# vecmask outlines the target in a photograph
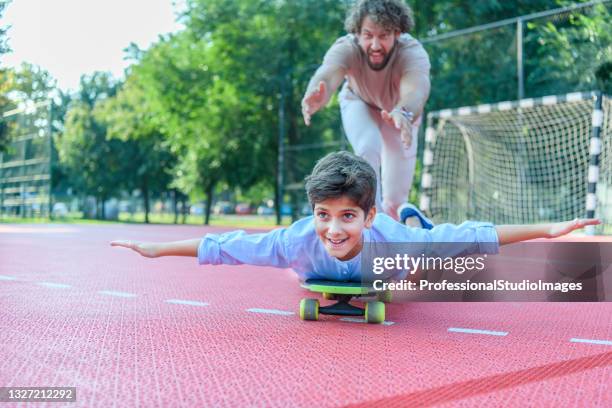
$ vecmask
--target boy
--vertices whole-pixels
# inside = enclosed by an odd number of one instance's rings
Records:
[[[196,256],[200,264],[244,264],[292,268],[302,280],[311,279],[322,279],[336,281],[362,281],[360,255],[364,242],[456,242],[463,253],[497,253],[499,245],[537,238],[554,238],[586,226],[600,224],[597,219],[577,219],[573,221],[532,225],[495,226],[490,223],[468,221],[458,226],[450,224],[440,224],[431,229],[411,228],[397,222],[385,214],[377,214],[375,205],[376,175],[372,167],[363,159],[347,151],[330,153],[316,164],[311,175],[306,178],[306,188],[309,200],[313,208],[313,216],[302,219],[285,228],[276,229],[267,233],[247,234],[243,231],[236,231],[219,234],[208,234],[201,239],[160,243],[125,241],[112,241],[111,245],[129,248],[146,257],[175,256]],[[429,222],[420,212],[424,222]]]

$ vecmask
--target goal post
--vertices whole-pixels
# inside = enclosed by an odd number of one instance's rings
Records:
[[[588,216],[601,218],[604,225],[597,228],[598,232],[605,232],[604,227],[612,221],[612,135],[611,98],[598,92],[580,92],[557,96],[552,96],[430,112],[427,117],[421,186],[420,208],[428,212],[436,222],[461,222],[467,219],[489,221],[499,224],[533,223],[548,221],[558,221]]]

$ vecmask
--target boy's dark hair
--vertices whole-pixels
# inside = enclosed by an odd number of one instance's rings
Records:
[[[310,204],[314,208],[315,204],[330,199],[334,199],[346,196],[359,206],[366,214],[375,205],[376,187],[376,175],[374,169],[363,159],[347,151],[339,151],[327,155],[317,162],[311,174],[306,177],[306,190]]]

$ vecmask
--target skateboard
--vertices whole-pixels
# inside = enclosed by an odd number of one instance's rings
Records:
[[[322,293],[324,298],[330,300],[336,300],[337,302],[328,306],[321,306],[318,299],[305,298],[300,301],[300,318],[303,320],[318,320],[320,314],[346,316],[364,316],[367,323],[380,323],[384,322],[385,316],[385,302],[391,302],[391,292],[377,292],[371,286],[358,282],[345,282],[312,279],[304,281],[301,286],[313,292]],[[365,302],[365,307],[363,308],[352,305],[349,302],[354,298],[365,297],[368,296],[375,296],[377,300],[369,300]]]

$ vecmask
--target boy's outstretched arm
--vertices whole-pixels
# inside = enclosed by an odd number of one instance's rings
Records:
[[[151,258],[166,256],[186,256],[197,257],[198,247],[202,239],[190,239],[192,240],[175,241],[159,243],[122,240],[116,240],[111,242],[110,245],[128,248],[133,250],[143,256]]]
[[[583,228],[590,225],[597,225],[602,222],[597,219],[575,219],[570,221],[529,225],[505,225],[495,226],[500,245],[509,244],[539,238],[553,238],[565,235],[575,230]]]

